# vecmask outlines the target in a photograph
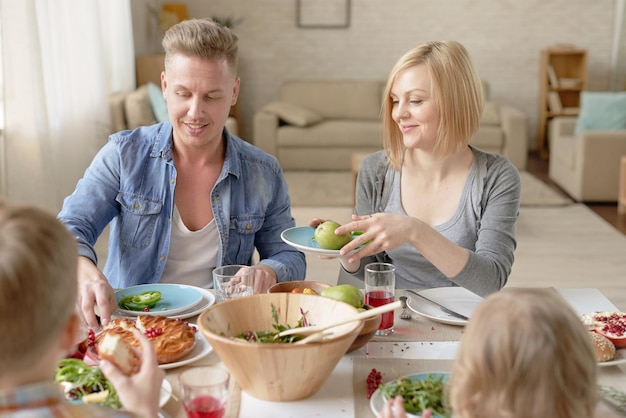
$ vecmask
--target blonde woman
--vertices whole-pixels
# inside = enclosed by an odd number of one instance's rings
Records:
[[[565,300],[552,289],[532,289],[514,288],[501,291],[486,298],[477,308],[467,326],[455,360],[448,386],[449,404],[454,418],[523,418],[527,417],[574,418],[593,418],[598,400],[596,385],[597,367],[595,352],[587,331],[578,316]],[[380,417],[387,418],[393,417],[392,404],[396,418],[406,417],[399,397],[386,405]],[[609,417],[608,412],[597,410],[595,417]],[[428,411],[423,417],[431,416]]]
[[[337,229],[336,234],[359,230],[366,232],[341,249],[341,263],[346,272],[362,278],[364,265],[373,261],[392,262],[396,268],[396,288],[425,288],[451,286],[462,286],[480,295],[486,295],[500,289],[505,285],[512,268],[516,244],[515,233],[521,188],[518,170],[505,157],[484,152],[469,145],[469,140],[479,127],[484,102],[481,82],[474,69],[467,51],[458,41],[425,43],[407,52],[393,67],[388,80],[382,106],[383,150],[367,157],[362,163],[357,182],[355,214],[352,221]],[[347,254],[366,242],[365,247],[352,256]],[[315,218],[309,224],[316,225],[321,221]]]

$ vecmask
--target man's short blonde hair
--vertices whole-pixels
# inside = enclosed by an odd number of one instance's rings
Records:
[[[576,313],[563,298],[552,289],[505,289],[486,298],[475,310],[462,338],[450,381],[450,404],[455,418],[514,417],[587,418],[592,416],[597,402],[596,376],[597,364],[589,333]]]
[[[437,155],[446,156],[468,145],[469,140],[479,127],[484,104],[484,95],[481,81],[474,69],[468,52],[464,46],[455,41],[442,41],[425,43],[405,53],[392,68],[386,86],[382,108],[382,116],[383,146],[392,167],[399,171],[405,150],[401,131],[392,118],[393,107],[391,93],[392,87],[399,73],[409,68],[422,64],[426,65],[432,81],[432,96],[439,106],[440,123],[435,151]]]
[[[18,206],[0,202],[0,375],[27,369],[44,353],[67,324],[70,317],[76,310],[77,286],[77,267],[78,255],[75,241],[64,225],[52,215],[38,208],[27,206]]]
[[[236,76],[238,65],[238,38],[230,29],[219,24],[209,19],[191,19],[182,21],[168,29],[163,38],[162,43],[165,53],[165,65],[166,71],[171,60],[174,56],[179,54],[191,57],[196,57],[208,60],[215,60],[226,58],[230,68]]]

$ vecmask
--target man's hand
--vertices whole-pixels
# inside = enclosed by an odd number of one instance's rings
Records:
[[[79,287],[78,302],[79,307],[87,324],[91,328],[98,328],[99,325],[96,318],[94,308],[97,304],[102,324],[106,324],[110,321],[111,315],[116,308],[116,301],[114,292],[106,278],[94,264],[90,259],[80,256],[78,262],[78,283]]]
[[[277,276],[274,270],[270,267],[266,265],[258,264],[254,268],[254,294],[262,293],[266,293],[268,289],[272,286],[277,283]]]

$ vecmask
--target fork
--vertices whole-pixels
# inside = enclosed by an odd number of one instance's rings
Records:
[[[412,318],[412,316],[408,308],[406,302],[407,298],[406,296],[402,296],[398,299],[400,299],[403,310],[400,314],[400,318],[406,320],[408,320]]]

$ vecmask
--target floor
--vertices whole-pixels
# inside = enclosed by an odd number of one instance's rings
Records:
[[[617,202],[611,203],[586,203],[587,206],[619,231],[626,235],[626,214],[618,215],[617,210]],[[558,188],[559,187],[548,178],[548,161],[539,157],[537,153],[530,152],[526,170],[531,173],[548,184]]]

